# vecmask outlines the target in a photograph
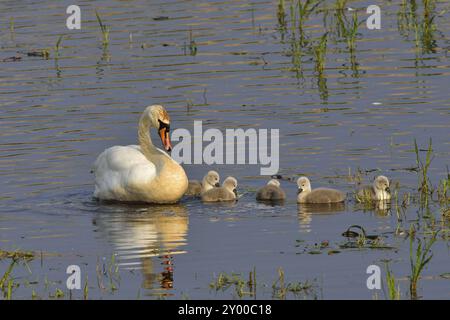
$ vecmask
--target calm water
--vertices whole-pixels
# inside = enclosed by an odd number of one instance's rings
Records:
[[[259,166],[225,166],[185,165],[188,177],[199,180],[208,169],[219,170],[223,178],[231,174],[237,177],[242,198],[234,205],[205,205],[197,200],[184,199],[178,206],[159,206],[100,204],[92,199],[93,179],[90,169],[97,155],[107,147],[137,143],[136,124],[141,112],[149,104],[164,104],[172,117],[172,127],[192,130],[194,120],[202,120],[205,128],[280,128],[280,174],[289,175],[308,174],[314,186],[335,186],[351,194],[356,185],[347,175],[362,168],[364,183],[383,173],[399,184],[399,196],[417,189],[417,173],[402,169],[415,166],[414,137],[423,150],[432,137],[434,155],[429,174],[433,186],[446,176],[450,153],[450,96],[449,89],[450,7],[447,1],[436,1],[434,27],[429,37],[417,43],[413,28],[401,29],[402,7],[389,1],[377,1],[382,9],[382,30],[368,30],[364,22],[360,27],[353,59],[347,49],[345,40],[330,34],[324,78],[318,81],[311,52],[305,49],[298,63],[293,55],[289,13],[287,31],[282,31],[277,22],[277,1],[131,1],[79,1],[82,11],[82,31],[70,31],[65,28],[66,10],[71,1],[1,1],[0,6],[0,60],[19,55],[22,60],[0,62],[0,248],[4,250],[32,250],[38,255],[28,266],[15,266],[15,281],[28,284],[15,289],[13,298],[30,299],[34,289],[41,298],[47,298],[59,288],[65,291],[66,269],[71,263],[81,266],[83,285],[88,278],[89,298],[237,298],[234,288],[217,292],[208,286],[220,272],[241,273],[244,280],[255,266],[257,275],[257,298],[272,298],[272,283],[278,278],[278,268],[283,267],[287,282],[308,281],[314,284],[312,291],[287,298],[340,298],[373,299],[375,292],[366,288],[366,268],[373,263],[383,268],[386,259],[399,281],[403,298],[408,298],[409,239],[393,235],[398,225],[407,230],[413,222],[423,235],[430,224],[440,225],[448,235],[448,221],[441,221],[441,206],[432,202],[427,219],[416,203],[409,206],[399,224],[395,210],[362,210],[351,200],[342,207],[316,209],[296,207],[296,184],[282,181],[290,199],[281,207],[254,203],[255,190],[268,179],[259,175]],[[432,248],[434,255],[419,285],[419,297],[450,299],[450,281],[440,275],[450,272],[448,236],[439,239]],[[379,234],[392,250],[338,248],[348,240],[341,235],[350,225],[362,225],[369,234]],[[320,5],[305,23],[307,39],[318,39],[324,32],[324,11],[333,16],[334,1]],[[26,56],[25,52],[54,47],[59,35],[64,35],[59,59]],[[111,28],[111,44],[103,48],[94,9]],[[366,19],[365,8],[374,1],[349,1],[348,7],[357,8],[360,20]],[[307,253],[324,240],[330,245],[319,254]],[[422,1],[417,1],[417,24],[424,20]],[[194,55],[188,47],[190,29],[198,50]],[[0,260],[0,276],[4,273],[10,261]],[[83,298],[82,290],[73,292],[73,298]],[[14,18],[14,32],[10,33],[9,20]],[[107,271],[113,259],[113,277]],[[377,290],[378,298],[386,298],[381,289]],[[341,251],[329,256],[329,249]]]

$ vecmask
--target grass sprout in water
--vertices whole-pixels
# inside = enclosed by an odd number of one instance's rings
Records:
[[[27,262],[34,258],[34,254],[30,252],[14,251],[13,252],[9,251],[0,250],[0,260],[6,259],[10,259],[11,261],[8,267],[3,275],[0,279],[0,289],[3,293],[4,299],[8,300],[12,299],[13,290],[18,287],[19,287],[19,283],[16,283],[12,275],[13,270],[21,260],[26,267],[29,273],[32,273],[28,266]]]
[[[59,57],[60,50],[62,41],[64,37],[62,36],[60,36],[57,41],[54,48],[55,54],[55,59],[58,59]]]
[[[313,50],[315,58],[315,71],[318,73],[319,77],[322,77],[325,66],[326,55],[327,43],[327,33],[325,33],[320,39],[318,43],[313,47]]]
[[[303,3],[302,0],[298,0],[297,7],[298,5],[298,21],[299,41],[301,46],[305,46],[305,35],[304,24],[310,15],[320,3],[320,1],[309,0],[305,0]]]
[[[197,45],[194,39],[193,34],[191,29],[188,34],[188,44],[185,43],[183,47],[184,47],[184,53],[186,56],[187,52],[187,48],[189,51],[189,55],[194,56],[197,54],[197,49],[198,51]]]
[[[359,26],[357,12],[353,10],[352,15],[352,19],[348,23],[344,24],[344,36],[347,42],[347,47],[350,52],[354,52],[356,48],[356,39],[358,32],[358,24]]]
[[[417,238],[417,245],[415,249],[414,248],[415,237],[412,235],[415,233],[411,225],[410,232],[410,257],[411,273],[410,278],[410,294],[412,299],[417,299],[417,288],[419,279],[424,268],[431,260],[434,254],[431,252],[431,248],[436,241],[438,232],[433,232],[432,236],[429,239],[425,237],[422,239]]]
[[[278,270],[278,279],[273,283],[272,288],[273,292],[272,293],[272,297],[281,300],[285,300],[288,294],[291,293],[295,296],[299,295],[301,293],[309,294],[313,288],[313,284],[307,281],[308,282],[300,283],[302,282],[285,283],[285,275],[284,270],[280,267]]]
[[[386,281],[388,292],[388,298],[391,300],[400,300],[401,296],[400,286],[398,284],[387,263],[386,264]]]
[[[277,8],[277,16],[278,24],[280,29],[286,31],[287,25],[286,20],[285,5],[285,1],[283,0],[279,0]]]
[[[12,279],[11,274],[16,264],[16,260],[14,259],[13,258],[9,266],[4,274],[0,280],[0,289],[3,293],[5,299],[7,300],[11,300],[12,293],[12,289],[14,282],[13,277]]]
[[[433,189],[430,180],[428,176],[428,172],[433,158],[432,155],[432,140],[430,137],[429,143],[426,154],[425,161],[422,161],[419,154],[419,148],[415,139],[414,142],[414,149],[416,156],[416,163],[419,170],[419,175],[418,190],[420,194],[421,203],[427,206],[429,199],[433,193]]]
[[[222,271],[208,286],[216,291],[226,291],[233,286],[235,293],[238,298],[242,298],[246,296],[252,297],[256,297],[257,286],[264,288],[268,287],[267,284],[257,282],[256,277],[256,267],[250,272],[247,280],[243,277],[241,273],[234,273],[228,274]],[[283,300],[286,299],[288,294],[292,294],[297,297],[301,293],[308,295],[312,293],[314,288],[314,284],[308,281],[304,282],[298,282],[286,283],[284,270],[280,267],[278,270],[278,276],[271,286],[272,290],[272,297],[275,299],[279,299]]]
[[[234,273],[228,274],[224,272],[221,272],[214,281],[210,283],[210,288],[211,288],[217,291],[225,291],[232,286],[234,286],[236,295],[240,298],[247,296],[254,296],[256,289],[256,273],[254,268],[254,271],[249,273],[249,280],[247,281],[242,277],[240,273]]]
[[[402,0],[399,11],[397,14],[397,24],[400,34],[406,39],[413,37],[417,54],[427,54],[436,52],[437,44],[435,37],[435,33],[438,32],[435,21],[436,16],[435,11],[436,5],[436,1],[432,0],[422,0],[422,9],[420,13],[419,8],[419,4],[415,1]]]
[[[96,10],[95,14],[102,33],[102,43],[104,47],[107,47],[109,45],[110,39],[109,40],[110,28],[106,25],[104,24],[98,12]]]
[[[450,191],[450,173],[448,167],[447,168],[447,177],[443,179],[439,182],[439,186],[437,191],[438,197],[438,201],[439,201],[441,205],[448,205],[450,198],[449,189]]]

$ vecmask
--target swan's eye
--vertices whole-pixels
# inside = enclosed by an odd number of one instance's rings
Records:
[[[166,133],[167,132],[170,132],[170,124],[167,124],[163,122],[160,120],[158,120],[160,125],[159,130],[161,130],[165,128]]]

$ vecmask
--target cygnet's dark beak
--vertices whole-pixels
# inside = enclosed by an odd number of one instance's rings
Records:
[[[385,191],[388,193],[392,192],[391,191],[389,187],[386,187]]]
[[[237,188],[233,189],[234,194],[237,196],[238,196],[238,194],[236,189]]]
[[[219,183],[215,183],[215,187],[220,187],[220,184]]]
[[[298,190],[297,194],[299,194],[304,190],[302,188],[298,188]]]

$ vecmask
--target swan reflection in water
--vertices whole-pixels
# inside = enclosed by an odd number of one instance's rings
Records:
[[[311,232],[311,224],[313,215],[326,215],[345,212],[346,207],[344,202],[340,202],[336,203],[314,204],[299,204],[297,208],[298,208],[298,216],[300,228],[300,232],[308,233]]]
[[[187,209],[182,205],[123,205],[115,204],[107,207],[108,210],[97,214],[94,221],[100,231],[113,245],[116,253],[119,267],[126,270],[142,270],[144,280],[142,286],[146,289],[161,289],[165,291],[164,295],[168,295],[167,290],[173,288],[174,255],[186,253],[182,248],[187,245],[188,221]],[[163,271],[155,271],[158,265],[162,265]]]
[[[363,203],[357,203],[355,206],[355,210],[360,210],[364,212],[369,211],[373,211],[377,217],[385,217],[390,215],[391,209],[391,205],[390,201],[382,200],[379,201],[375,201],[372,203],[367,204]]]

